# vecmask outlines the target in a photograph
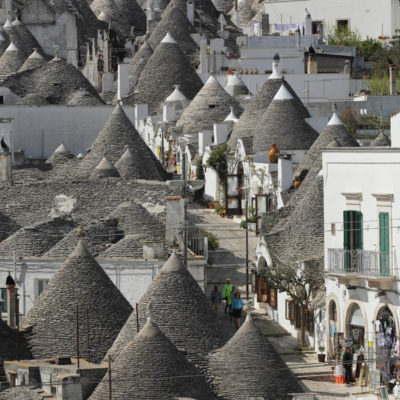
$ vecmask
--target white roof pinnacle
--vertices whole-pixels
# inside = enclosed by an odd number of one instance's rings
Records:
[[[180,91],[179,86],[180,85],[175,85],[175,88],[173,92],[166,98],[166,102],[181,101],[186,101],[188,100],[186,96]]]
[[[43,58],[38,51],[37,47],[36,49],[35,47],[34,52],[28,57],[31,59],[35,58],[36,59],[43,59]]]
[[[167,33],[161,42],[162,43],[169,43],[176,44],[176,41],[175,40],[169,32],[167,32]]]
[[[64,143],[61,143],[54,151],[54,153],[58,153],[69,152],[69,150],[67,148]]]
[[[18,48],[11,42],[7,49],[6,48],[6,52],[9,51],[14,51],[18,52]]]
[[[224,122],[228,122],[231,121],[236,123],[238,120],[238,119],[234,113],[234,111],[232,107],[230,107],[230,114],[225,118]]]
[[[282,84],[280,88],[273,99],[274,100],[292,100],[293,98],[293,97],[284,85]]]
[[[279,66],[279,61],[274,60],[272,63],[272,74],[267,78],[270,79],[282,79],[282,75]]]
[[[235,74],[231,75],[228,75],[227,84],[227,85],[238,86],[244,86],[244,84],[242,80]]]
[[[11,21],[9,20],[11,19],[7,19],[6,23],[4,24],[4,28],[8,27],[12,27],[13,26]]]
[[[329,121],[327,125],[343,125],[343,123],[336,113],[334,113]]]
[[[216,78],[212,75],[210,75],[206,82],[206,84],[215,84],[219,85],[219,83]]]

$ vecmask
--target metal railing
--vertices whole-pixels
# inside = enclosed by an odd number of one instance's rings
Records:
[[[188,247],[195,255],[200,256],[207,258],[208,256],[208,238],[203,236],[190,236],[188,239]]]
[[[366,250],[355,250],[333,249],[328,249],[328,273],[347,274],[355,274],[370,277],[399,277],[397,265],[393,252],[381,252]]]

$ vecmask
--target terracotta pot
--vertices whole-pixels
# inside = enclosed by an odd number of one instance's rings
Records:
[[[302,181],[299,179],[297,179],[295,180],[293,185],[296,190],[299,186],[300,186]]]
[[[319,362],[324,362],[325,360],[325,356],[327,355],[323,354],[319,354],[317,355],[318,357]]]
[[[279,152],[280,151],[276,148],[276,144],[272,144],[271,147],[270,151],[268,153],[269,161],[274,164],[278,162]]]

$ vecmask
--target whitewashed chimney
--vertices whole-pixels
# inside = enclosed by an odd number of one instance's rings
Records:
[[[207,38],[204,36],[202,36],[200,40],[200,73],[202,74],[206,74],[208,73],[207,52]]]
[[[136,104],[135,107],[135,128],[138,129],[140,120],[141,121],[147,119],[148,115],[148,105],[146,104]]]
[[[203,155],[206,147],[212,143],[212,132],[210,131],[201,131],[198,133],[199,153],[201,155]]]
[[[311,36],[312,34],[312,20],[311,15],[307,9],[306,8],[306,12],[305,29],[305,35],[307,36]]]
[[[191,24],[192,25],[194,25],[194,16],[195,12],[194,8],[194,4],[193,0],[189,0],[188,2],[187,0],[187,18]]]
[[[213,127],[214,129],[214,143],[217,145],[221,144],[226,142],[228,137],[229,131],[230,126],[229,123],[214,123]]]
[[[118,64],[118,90],[117,97],[119,100],[124,98],[128,95],[130,91],[129,82],[129,64],[121,63],[122,64]]]
[[[168,103],[163,105],[163,121],[166,122],[173,122],[177,120],[175,105],[170,103],[168,105]]]
[[[292,180],[293,174],[293,166],[292,159],[290,154],[280,154],[278,161],[278,179],[279,189],[282,191],[286,191],[291,187],[293,179]]]

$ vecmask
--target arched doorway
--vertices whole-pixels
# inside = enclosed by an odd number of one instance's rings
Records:
[[[348,338],[351,339],[351,345],[353,353],[358,351],[361,346],[365,348],[364,344],[365,330],[365,324],[363,314],[361,309],[358,304],[354,303],[351,308],[348,320]]]
[[[385,378],[392,373],[393,366],[391,361],[392,359],[392,352],[396,346],[396,338],[397,334],[396,327],[396,323],[393,314],[387,305],[384,305],[379,311],[374,322],[375,328],[376,356],[376,368],[382,371],[382,376],[383,384],[386,384]]]

